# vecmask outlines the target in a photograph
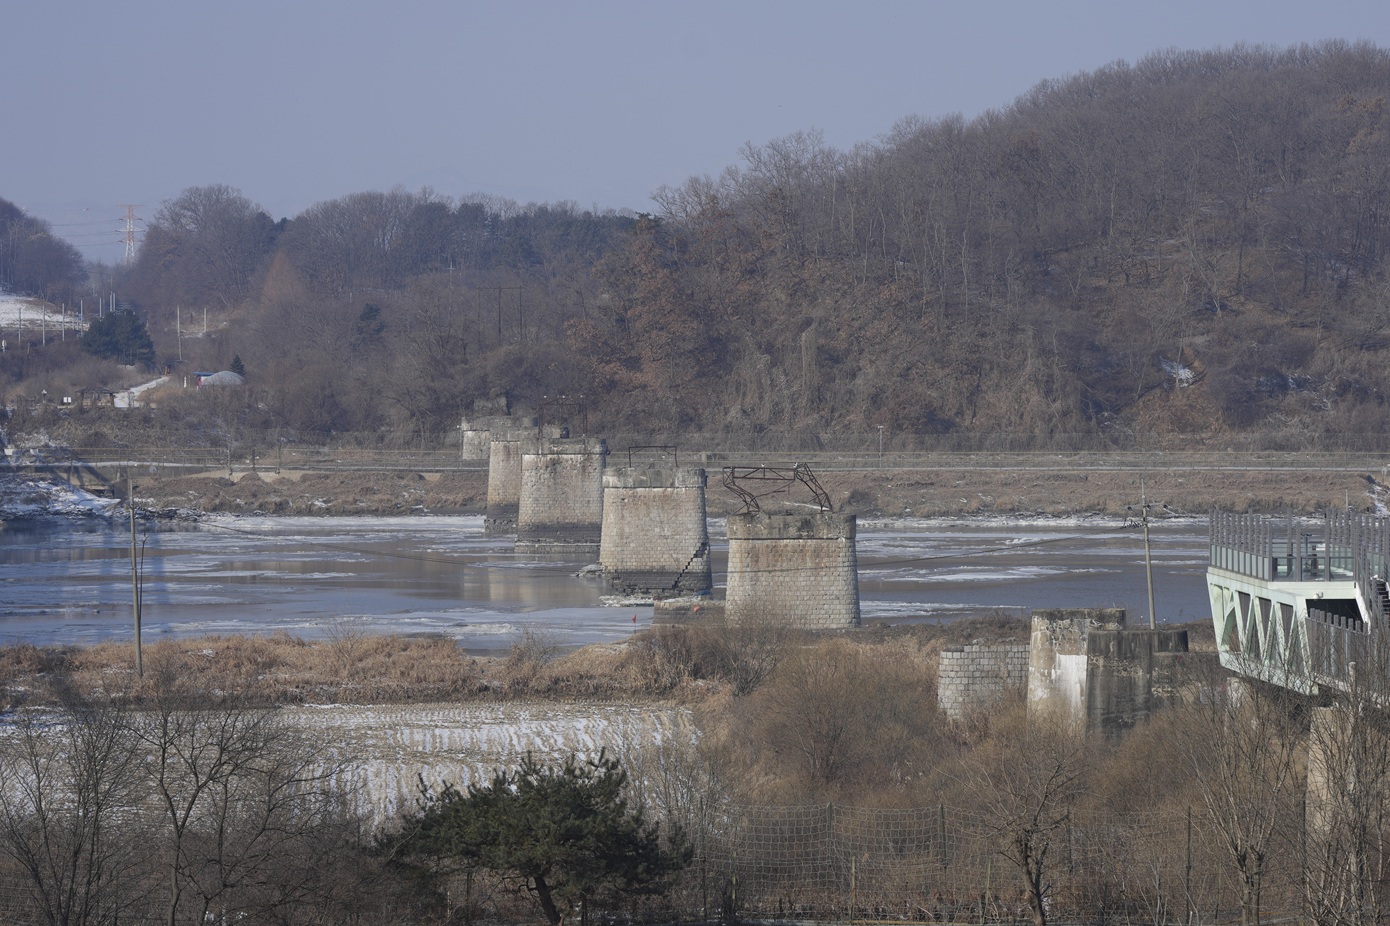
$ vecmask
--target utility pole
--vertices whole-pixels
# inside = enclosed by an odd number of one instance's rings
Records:
[[[130,548],[132,579],[132,585],[137,676],[143,677],[141,626],[141,594],[136,542],[134,501],[132,468],[127,465],[127,502],[129,514],[130,534]]]
[[[1141,476],[1141,495],[1140,520],[1143,532],[1145,555],[1145,561],[1150,629],[1155,629],[1156,617],[1151,557],[1151,549],[1149,527],[1149,512],[1151,507],[1147,501],[1144,481]]]

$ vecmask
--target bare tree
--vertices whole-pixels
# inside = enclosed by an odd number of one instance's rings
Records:
[[[818,645],[784,650],[759,688],[731,702],[728,714],[708,732],[708,753],[720,765],[724,780],[741,782],[751,792],[757,792],[759,782],[776,789],[793,787],[801,800],[809,793],[826,800],[848,790],[862,798],[866,790],[900,791],[934,768],[944,751],[943,725],[936,709],[934,693],[917,665],[904,653],[890,658],[867,652],[845,640],[829,640]]]
[[[1265,880],[1278,853],[1290,845],[1289,838],[1295,827],[1304,784],[1301,767],[1306,726],[1302,696],[1258,682],[1218,677],[1205,680],[1201,695],[1182,707],[1184,723],[1176,727],[1181,753],[1193,772],[1195,783],[1210,824],[1219,835],[1240,887],[1240,904],[1244,926],[1259,924]]]
[[[1375,636],[1350,675],[1347,691],[1329,705],[1313,711],[1309,729],[1305,868],[1307,913],[1318,926],[1360,926],[1383,922],[1390,911],[1386,880],[1390,877],[1390,718],[1387,714],[1385,645]]]
[[[989,739],[971,754],[966,764],[968,787],[978,800],[1001,855],[1016,867],[1023,879],[1026,899],[1035,926],[1046,926],[1049,898],[1053,890],[1051,852],[1054,841],[1069,823],[1074,805],[1082,795],[1089,766],[1086,744],[1081,730],[1061,717],[1043,712],[1029,716],[1018,707],[996,718]]]
[[[154,709],[134,716],[134,732],[147,758],[145,787],[158,820],[149,837],[163,873],[165,921],[171,926],[182,920],[204,922],[214,915],[254,916],[292,900],[292,884],[268,893],[262,888],[293,854],[333,819],[342,805],[334,791],[335,769],[321,761],[301,734],[284,723],[275,711],[224,703],[200,703],[174,688],[161,691]]]
[[[276,236],[276,225],[269,215],[234,188],[221,183],[185,189],[179,196],[164,203],[149,226],[135,270],[134,282],[144,298],[162,302],[166,311],[179,302],[186,308],[197,305],[227,305],[239,303],[249,292],[252,278],[269,254]]]
[[[124,711],[108,704],[86,703],[60,711],[24,711],[12,717],[9,734],[0,738],[0,853],[12,860],[24,877],[18,889],[32,917],[51,926],[100,926],[118,923],[124,914],[141,909],[144,856],[137,848],[141,830],[132,812],[138,806],[139,756]]]

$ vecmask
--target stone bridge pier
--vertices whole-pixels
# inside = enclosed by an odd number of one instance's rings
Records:
[[[542,438],[535,445],[522,449],[516,548],[520,552],[598,554],[601,540],[604,489],[603,476],[607,452],[606,442],[596,438]]]
[[[706,512],[706,473],[703,468],[659,463],[647,463],[610,468],[603,474],[603,507],[600,558],[608,585],[620,593],[657,599],[707,594],[712,584]]]
[[[814,514],[738,514],[728,517],[729,558],[725,610],[726,622],[732,626],[768,625],[804,629],[841,629],[860,625],[855,516],[822,512]]]
[[[487,502],[484,529],[485,535],[513,534],[517,528],[523,455],[527,452],[534,452],[540,441],[538,429],[527,428],[516,430],[499,430],[490,432]]]
[[[535,416],[492,415],[462,419],[460,427],[461,460],[490,460],[491,444],[496,437],[511,432],[539,432],[539,418]]]

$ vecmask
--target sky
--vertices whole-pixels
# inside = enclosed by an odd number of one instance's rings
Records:
[[[141,224],[187,187],[217,183],[232,186],[277,218],[294,216],[315,203],[363,191],[430,187],[440,195],[495,194],[523,203],[573,201],[583,208],[655,211],[652,192],[740,163],[740,148],[813,129],[838,150],[880,138],[905,117],[973,116],[1008,103],[1043,79],[1064,77],[1166,48],[1207,49],[1244,43],[1282,46],[1338,38],[1390,47],[1390,18],[1382,0],[1171,0],[1163,3],[1081,0],[910,2],[903,0],[701,0],[694,2],[407,0],[241,0],[217,3],[202,0],[0,0],[0,195],[43,219],[92,259],[121,261],[127,203]]]

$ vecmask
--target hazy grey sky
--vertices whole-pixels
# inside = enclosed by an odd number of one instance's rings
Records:
[[[874,139],[905,117],[977,113],[1007,103],[1036,83],[1169,47],[1198,50],[1242,42],[1286,45],[1338,37],[1390,46],[1390,15],[1383,0],[1108,2],[847,2],[760,0],[684,2],[462,2],[458,0],[236,0],[216,3],[199,0],[0,0],[0,194],[49,222],[92,257],[119,260],[122,203],[136,203],[143,219],[189,185],[229,183],[278,218],[350,192],[430,185],[440,194],[495,193],[523,202],[573,200],[586,207],[652,210],[651,192],[738,162],[740,146],[815,128],[837,149]]]

